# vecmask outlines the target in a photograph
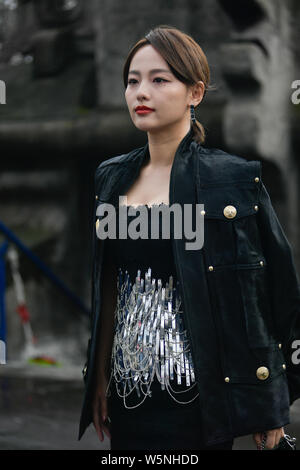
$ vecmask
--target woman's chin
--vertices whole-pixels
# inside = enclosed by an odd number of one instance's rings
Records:
[[[136,120],[134,121],[134,125],[140,130],[146,132],[154,133],[159,132],[161,132],[163,128],[167,126],[168,128],[168,124],[158,123],[154,123],[146,122],[146,118],[144,122],[141,118],[141,120]]]
[[[156,132],[154,131],[158,130],[159,126],[155,126],[148,124],[150,123],[135,122],[135,125],[139,130],[147,132]]]

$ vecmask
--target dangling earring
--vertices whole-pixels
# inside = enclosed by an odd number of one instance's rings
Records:
[[[190,107],[191,118],[192,124],[196,123],[195,113],[195,109],[193,104],[191,104]]]

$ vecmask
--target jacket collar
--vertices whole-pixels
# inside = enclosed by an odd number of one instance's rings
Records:
[[[118,204],[118,199],[119,195],[124,195],[136,179],[138,176],[142,166],[148,162],[150,158],[149,147],[148,141],[145,146],[129,154],[130,159],[126,161],[121,177],[118,181],[117,188],[111,190],[113,200],[113,204]],[[170,182],[172,182],[174,173],[179,165],[180,167],[180,162],[184,160],[185,153],[190,151],[191,146],[198,145],[193,139],[194,133],[191,126],[190,129],[181,141],[176,151],[171,170],[171,178]]]
[[[134,167],[139,171],[142,166],[147,163],[150,159],[149,146],[149,142],[147,142],[145,146],[141,148],[139,153],[135,154],[130,163]],[[188,132],[181,141],[176,151],[176,154],[182,157],[182,155],[189,147],[192,142],[193,142],[197,143],[193,140],[194,132],[191,126]]]

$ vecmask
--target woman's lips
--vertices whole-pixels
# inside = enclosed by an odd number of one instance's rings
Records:
[[[141,115],[150,113],[154,111],[155,110],[147,109],[140,109],[136,110],[137,115],[138,114],[142,114]]]

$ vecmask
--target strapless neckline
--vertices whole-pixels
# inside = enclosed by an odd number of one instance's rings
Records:
[[[129,208],[133,207],[134,209],[138,209],[142,207],[146,207],[147,209],[151,209],[155,207],[157,207],[164,206],[169,207],[169,204],[167,204],[163,202],[161,202],[161,203],[149,205],[147,204],[140,204],[136,206],[132,205],[126,205],[124,204],[115,208],[119,209],[119,207],[124,207]]]

